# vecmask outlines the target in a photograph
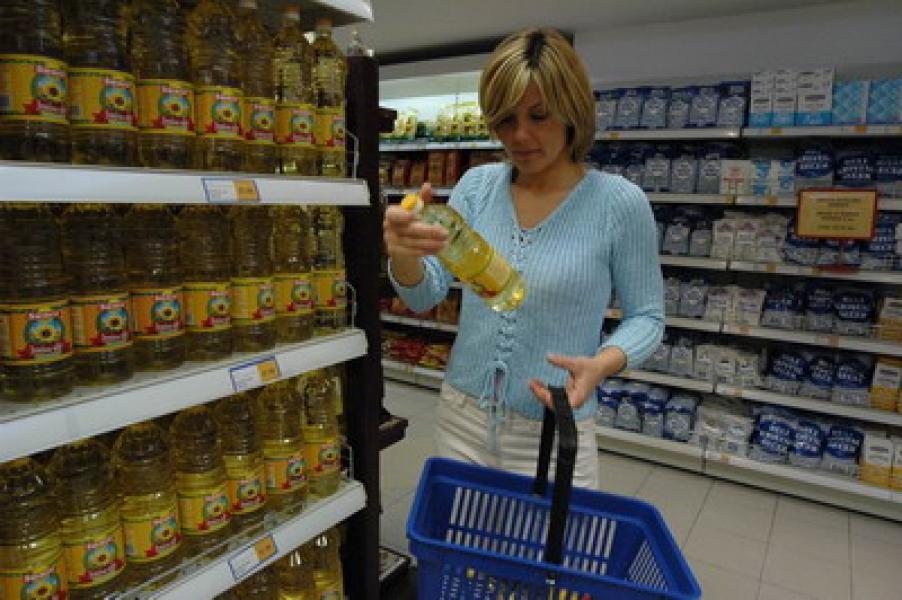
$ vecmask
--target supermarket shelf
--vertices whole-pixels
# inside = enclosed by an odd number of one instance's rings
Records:
[[[703,451],[700,447],[685,443],[646,436],[641,434],[603,426],[599,426],[595,429],[599,449],[621,453],[701,473],[703,469]]]
[[[625,370],[615,376],[620,378],[676,388],[703,393],[713,393],[714,389],[714,385],[712,382],[696,380],[682,377],[647,371],[637,370]]]
[[[740,137],[741,128],[687,128],[685,129],[658,129],[636,130],[605,131],[596,134],[596,140],[705,140],[736,139]]]
[[[660,255],[660,264],[664,266],[672,266],[723,271],[727,270],[729,261],[705,257],[674,256],[670,255]]]
[[[741,137],[748,138],[792,138],[815,137],[877,137],[902,135],[902,126],[898,125],[847,125],[843,126],[780,127],[756,128],[743,128]]]
[[[401,196],[409,194],[416,194],[420,192],[420,187],[384,187],[383,191],[386,195],[393,196]],[[450,195],[454,187],[434,187],[432,189],[433,195],[441,197],[450,196]]]
[[[471,141],[457,141],[437,142],[423,141],[401,142],[381,142],[379,146],[379,152],[405,152],[420,151],[443,150],[487,150],[502,149],[502,143],[492,140],[473,140]]]
[[[742,272],[752,272],[833,279],[887,284],[902,285],[902,272],[892,271],[873,271],[852,269],[848,270],[840,270],[797,265],[776,263],[760,263],[744,261],[730,261],[728,270]]]
[[[352,329],[348,331],[296,344],[281,345],[270,351],[235,355],[226,360],[207,363],[190,363],[167,372],[139,373],[127,382],[102,388],[79,388],[63,398],[37,403],[0,402],[0,462],[52,448],[71,441],[100,434],[126,425],[143,421],[232,394],[237,390],[263,386],[263,365],[277,369],[269,381],[296,376],[301,373],[346,361],[364,355],[368,348],[363,330]]]
[[[369,194],[365,181],[361,180],[232,173],[92,166],[0,161],[0,201],[33,201],[66,203],[81,202],[178,204],[228,204],[245,203],[368,206]]]
[[[420,319],[399,316],[385,313],[381,313],[380,318],[382,322],[401,324],[425,329],[429,329],[456,333],[458,330],[458,326],[454,324],[444,323],[432,320]]]
[[[652,203],[686,204],[723,205],[731,205],[735,203],[736,197],[732,195],[708,194],[690,194],[668,193],[660,193],[650,192],[645,194]]]
[[[417,366],[388,359],[382,359],[382,365],[385,377],[391,379],[434,389],[440,389],[442,381],[444,380],[444,371]]]
[[[893,342],[870,338],[838,335],[760,327],[732,324],[724,324],[722,328],[723,333],[742,336],[832,348],[902,357],[902,344]]]
[[[363,21],[374,21],[372,4],[370,0],[302,0],[299,2],[301,9],[301,23],[305,31],[315,29],[315,22],[317,18],[327,17],[333,19],[333,26],[337,27]]]
[[[797,198],[795,195],[775,196],[740,195],[736,197],[735,204],[741,206],[756,206],[779,207],[797,207]]]
[[[699,319],[679,317],[665,317],[665,326],[670,327],[715,333],[721,330],[721,322],[706,321]],[[612,319],[621,319],[623,314],[621,309],[607,309],[605,316]]]

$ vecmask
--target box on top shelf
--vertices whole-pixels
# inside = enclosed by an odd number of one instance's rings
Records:
[[[618,102],[621,90],[615,89],[613,90],[604,90],[595,92],[596,102],[596,127],[598,131],[605,131],[612,128],[615,123]]]
[[[713,127],[717,124],[718,106],[719,108],[721,90],[719,86],[715,85],[707,85],[703,86],[698,86],[696,95],[692,100],[690,109],[689,122],[688,126],[702,128],[709,127]]]
[[[883,79],[881,80],[872,80],[870,84],[867,114],[867,122],[871,124],[887,124],[902,123],[902,79]]]
[[[854,80],[852,81],[835,81],[833,90],[832,123],[836,125],[852,125],[865,124],[867,120],[867,112],[869,92],[869,80]]]
[[[649,89],[648,87],[622,89],[618,101],[617,110],[615,118],[615,128],[620,129],[635,129],[639,127],[643,104]]]
[[[823,68],[809,71],[800,71],[797,75],[797,96],[796,125],[803,126],[820,126],[832,124],[832,104],[834,76],[834,68]]]
[[[773,117],[773,97],[775,81],[775,71],[762,71],[752,76],[749,103],[749,126],[759,128],[768,127],[772,125]]]
[[[670,87],[649,87],[643,104],[640,122],[640,127],[644,129],[664,129],[667,125],[667,110],[669,105],[670,95]]]
[[[716,122],[717,127],[742,127],[746,122],[746,115],[748,103],[750,83],[746,81],[735,81],[733,82],[725,82],[720,85],[720,97]]]
[[[791,126],[795,125],[795,116],[797,105],[797,72],[792,69],[782,69],[774,72],[774,85],[772,98],[773,102],[773,112],[772,125],[778,127]]]

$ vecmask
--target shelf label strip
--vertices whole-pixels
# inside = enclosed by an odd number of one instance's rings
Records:
[[[229,375],[232,382],[232,386],[236,393],[261,386],[277,380],[281,377],[281,371],[275,355],[261,358],[253,362],[237,366],[229,369]]]
[[[270,534],[248,547],[238,553],[227,561],[235,581],[239,582],[258,566],[270,558],[277,554],[277,546],[272,534]]]
[[[259,202],[261,199],[256,183],[253,179],[209,178],[202,178],[203,185],[206,197],[208,202],[213,203],[250,202]]]

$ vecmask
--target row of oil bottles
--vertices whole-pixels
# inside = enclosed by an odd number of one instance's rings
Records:
[[[201,0],[189,11],[176,0],[0,0],[0,158],[7,159],[171,168],[192,168],[342,177],[345,171],[345,58],[332,39],[329,19],[319,19],[309,42],[301,26],[298,5],[285,6],[281,28],[274,37],[261,22],[256,0],[240,0],[237,10],[226,0]]]
[[[264,351],[278,343],[301,342],[314,336],[331,334],[347,326],[347,292],[342,244],[343,217],[337,207],[262,206],[132,205],[124,210],[111,204],[77,204],[64,207],[38,203],[9,203],[0,205],[0,392],[14,401],[40,400],[65,395],[75,385],[106,385],[129,379],[135,370],[161,370],[177,367],[185,361],[219,360],[235,352]]]
[[[41,456],[21,458],[0,465],[0,600],[70,598],[75,600],[98,599],[143,585],[153,587],[173,580],[182,561],[194,557],[201,563],[225,550],[232,536],[262,524],[266,514],[297,514],[309,500],[333,495],[340,482],[341,437],[334,407],[340,401],[340,372],[320,370],[289,380],[274,383],[257,392],[245,392],[153,421],[133,425],[105,436],[74,442],[52,451],[48,460]],[[68,589],[68,596],[53,595]]]

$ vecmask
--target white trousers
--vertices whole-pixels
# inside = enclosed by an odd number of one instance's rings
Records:
[[[493,453],[488,444],[489,426],[487,412],[479,408],[477,399],[457,390],[444,382],[441,389],[436,432],[436,454],[441,457],[450,458],[501,469],[535,477],[540,444],[542,421],[529,419],[512,411],[497,429],[497,451]],[[573,485],[596,490],[598,486],[598,450],[594,420],[590,418],[577,421],[578,447],[573,479]],[[554,479],[556,440],[552,455],[550,480]]]

